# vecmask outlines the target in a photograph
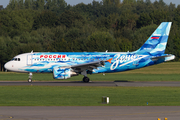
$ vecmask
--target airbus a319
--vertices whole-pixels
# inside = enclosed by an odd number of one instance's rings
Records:
[[[125,71],[136,69],[153,65],[161,63],[175,59],[175,56],[171,54],[165,54],[165,51],[168,39],[171,26],[172,22],[162,22],[159,26],[143,45],[143,46],[136,51],[132,52],[34,52],[21,54],[16,56],[10,61],[6,63],[4,67],[9,71],[22,72],[29,72],[29,77],[28,82],[32,82],[32,73],[53,73],[54,79],[67,79],[73,76],[79,75],[80,74],[84,76],[83,81],[85,82],[89,82],[88,74],[103,73],[109,73]]]

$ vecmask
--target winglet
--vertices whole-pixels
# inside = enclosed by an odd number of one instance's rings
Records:
[[[112,58],[108,60],[107,60],[110,64],[113,59],[114,58]]]

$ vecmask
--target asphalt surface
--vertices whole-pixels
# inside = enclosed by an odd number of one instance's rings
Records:
[[[162,120],[164,120],[164,118],[168,118],[168,120],[179,120],[180,118],[180,107],[172,106],[164,106],[160,107],[152,106],[104,106],[102,107],[98,106],[82,107],[78,107],[74,106],[76,107],[0,107],[0,120],[156,120],[159,118]]]
[[[16,82],[10,81],[9,82],[5,81],[1,81],[0,84],[0,86],[21,86],[25,85],[27,86],[31,85],[36,86],[133,86],[138,87],[155,86],[163,86],[180,87],[180,82],[136,82],[122,81],[106,82],[93,82],[85,83],[80,81],[74,82],[61,82],[63,81],[59,82],[35,82],[29,83],[25,81],[21,82],[17,82],[16,80]]]

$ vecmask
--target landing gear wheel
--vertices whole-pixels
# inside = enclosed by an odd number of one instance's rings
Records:
[[[31,83],[32,81],[32,75],[33,75],[30,71],[29,76],[28,82]]]
[[[88,83],[89,82],[89,78],[88,77],[84,77],[83,80],[83,82]]]
[[[29,78],[28,81],[30,84],[32,81],[32,79]]]

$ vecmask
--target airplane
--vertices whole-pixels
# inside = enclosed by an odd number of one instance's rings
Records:
[[[175,59],[175,55],[169,54],[165,54],[165,51],[169,35],[172,22],[162,22],[159,26],[154,32],[148,39],[141,48],[133,52],[107,52],[109,51],[103,52],[34,52],[21,54],[14,57],[11,61],[7,62],[4,66],[6,70],[17,72],[25,72],[29,73],[29,77],[28,82],[32,82],[32,73],[53,73],[54,79],[67,79],[80,74],[84,76],[83,82],[87,83],[91,80],[87,76],[87,74],[104,73],[109,73],[126,71],[136,69],[162,63],[168,61]]]

